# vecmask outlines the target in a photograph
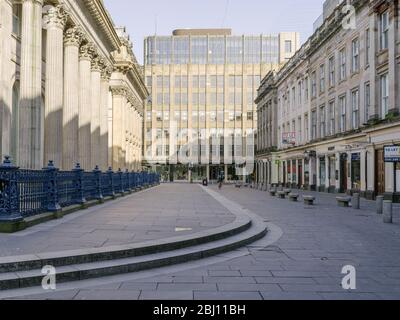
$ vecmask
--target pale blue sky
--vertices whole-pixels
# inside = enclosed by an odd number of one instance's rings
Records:
[[[141,64],[143,60],[143,41],[145,36],[155,35],[157,25],[157,35],[170,35],[174,29],[185,28],[218,28],[223,27],[232,28],[234,34],[262,34],[277,33],[281,31],[299,31],[303,42],[311,35],[313,28],[313,23],[322,12],[322,6],[323,0],[203,0],[104,0],[106,7],[110,12],[116,25],[121,26],[126,26],[134,44],[134,51]]]

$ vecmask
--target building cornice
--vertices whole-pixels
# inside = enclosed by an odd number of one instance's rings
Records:
[[[121,43],[119,36],[118,36],[113,23],[107,11],[106,10],[102,0],[82,0],[86,7],[87,7],[88,11],[100,29],[106,36],[106,38],[110,43],[113,49],[118,51],[122,44]]]
[[[344,1],[341,5],[339,5],[329,17],[325,21],[321,27],[317,29],[314,33],[303,45],[296,53],[280,70],[277,74],[277,83],[281,83],[283,81],[302,63],[308,60],[313,55],[328,41],[341,30],[343,20],[347,14],[342,11],[343,7],[348,3]],[[361,0],[351,0],[351,3],[355,8],[357,12],[363,7],[369,5],[369,1]]]

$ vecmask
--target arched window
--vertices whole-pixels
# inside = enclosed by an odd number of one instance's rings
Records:
[[[19,130],[19,112],[20,90],[20,84],[17,80],[14,84],[12,91],[12,110],[11,135],[11,139],[10,152],[14,163],[17,164],[18,162],[18,152]]]
[[[13,27],[12,31],[14,35],[20,36],[21,34],[22,16],[22,5],[20,4],[14,4],[13,7]]]

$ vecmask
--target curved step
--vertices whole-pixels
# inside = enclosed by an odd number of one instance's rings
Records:
[[[243,231],[222,239],[204,243],[198,243],[194,246],[167,251],[138,256],[128,257],[120,259],[105,260],[88,263],[84,263],[65,265],[56,268],[57,273],[56,277],[57,283],[85,280],[89,279],[128,273],[167,266],[180,263],[201,259],[233,250],[249,244],[264,237],[267,233],[267,229],[264,223],[258,223],[253,224],[249,221],[247,229]],[[42,280],[44,276],[40,267],[31,270],[3,273],[0,274],[0,290],[17,289],[41,285]]]
[[[56,267],[87,263],[104,261],[134,257],[169,251],[201,244],[223,239],[237,234],[247,230],[252,225],[249,216],[237,215],[235,221],[231,223],[217,228],[188,235],[149,241],[139,243],[108,247],[73,250],[58,252],[43,253],[31,255],[4,257],[0,257],[0,272],[14,272],[32,270],[40,268],[49,265]]]

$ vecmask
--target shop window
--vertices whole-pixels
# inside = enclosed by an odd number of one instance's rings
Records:
[[[331,157],[330,159],[329,157],[329,175],[330,173],[329,179],[331,188],[336,186],[336,159],[335,157]]]
[[[325,186],[326,180],[326,163],[325,158],[320,158],[320,186]]]

